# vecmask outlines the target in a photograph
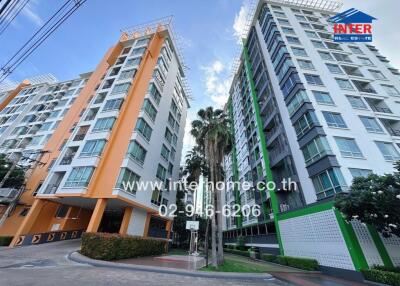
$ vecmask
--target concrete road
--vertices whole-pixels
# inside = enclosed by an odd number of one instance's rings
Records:
[[[115,285],[166,286],[172,285],[177,286],[181,285],[187,286],[194,285],[198,286],[227,285],[233,286],[237,285],[244,286],[250,285],[287,286],[297,285],[273,278],[268,280],[253,280],[249,281],[226,279],[203,278],[189,277],[177,275],[119,269],[109,269],[102,267],[96,267],[85,265],[75,263],[67,259],[67,255],[71,252],[78,249],[80,244],[80,240],[72,240],[70,241],[57,242],[33,246],[28,246],[10,249],[0,249],[0,286],[11,286],[34,285],[47,286],[45,285],[57,286],[94,285],[99,286],[104,285],[111,286]]]

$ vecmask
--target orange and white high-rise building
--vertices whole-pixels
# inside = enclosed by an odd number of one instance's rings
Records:
[[[24,191],[20,192],[4,187],[0,189],[0,214],[7,214],[0,227],[0,236],[13,236],[12,245],[21,245],[73,238],[83,231],[92,232],[99,231],[169,239],[173,218],[159,215],[159,205],[174,205],[176,192],[169,183],[178,179],[187,109],[189,108],[188,93],[182,60],[169,19],[163,19],[147,25],[123,30],[119,41],[109,49],[94,71],[80,75],[77,79],[56,83],[54,77],[47,76],[38,81],[25,81],[16,87],[0,93],[0,153],[6,154],[15,164],[29,167]],[[10,212],[9,205],[15,195],[19,195],[18,203]]]

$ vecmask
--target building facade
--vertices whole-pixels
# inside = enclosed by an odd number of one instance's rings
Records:
[[[144,27],[124,29],[117,44],[109,50],[93,72],[87,73],[74,80],[61,83],[42,83],[38,85],[29,84],[14,93],[14,98],[8,102],[0,119],[8,122],[15,105],[26,105],[12,123],[4,128],[0,137],[1,151],[19,165],[26,163],[33,165],[29,172],[24,190],[15,209],[0,228],[0,236],[13,236],[12,245],[35,243],[39,234],[39,241],[44,243],[47,233],[52,232],[58,238],[63,236],[59,233],[68,232],[97,231],[155,237],[168,239],[172,223],[172,217],[159,217],[159,206],[174,204],[176,193],[170,183],[178,180],[187,108],[189,107],[182,58],[176,45],[169,21],[152,23]]]
[[[231,118],[235,144],[233,151],[224,159],[227,181],[250,182],[254,187],[228,190],[225,199],[227,204],[247,205],[250,209],[260,205],[261,215],[255,217],[251,211],[247,216],[228,217],[226,222],[225,243],[234,243],[238,236],[245,236],[248,245],[261,247],[264,251],[288,255],[316,258],[324,267],[357,270],[377,264],[400,265],[400,240],[396,237],[384,238],[374,230],[355,221],[348,225],[337,210],[333,208],[333,199],[336,193],[347,191],[354,177],[375,173],[381,175],[394,172],[393,163],[400,158],[399,147],[400,139],[398,131],[400,120],[400,74],[376,48],[368,43],[337,43],[332,40],[333,28],[329,18],[337,14],[341,4],[331,1],[316,1],[307,4],[302,1],[259,1],[249,31],[243,42],[243,47],[238,68],[233,80],[226,109]],[[265,191],[256,189],[261,182],[275,182],[275,190]]]

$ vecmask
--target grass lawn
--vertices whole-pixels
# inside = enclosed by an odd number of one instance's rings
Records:
[[[251,273],[262,273],[266,272],[270,268],[267,266],[254,264],[241,261],[233,260],[234,259],[225,258],[224,264],[218,267],[218,269],[210,265],[206,267],[201,268],[200,270],[205,271],[227,272],[232,272]]]

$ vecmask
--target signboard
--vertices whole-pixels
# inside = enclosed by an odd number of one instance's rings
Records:
[[[198,230],[199,228],[199,221],[186,221],[186,229],[189,230]]]

